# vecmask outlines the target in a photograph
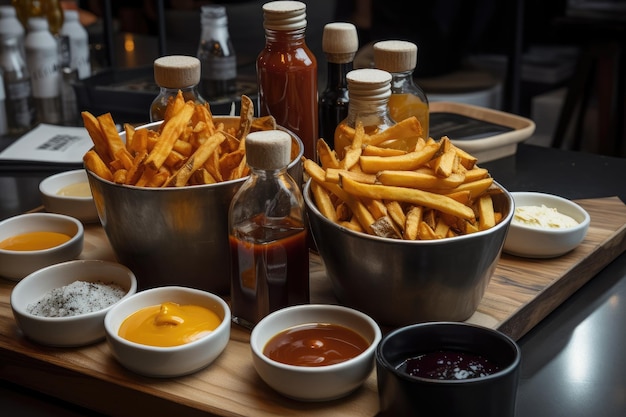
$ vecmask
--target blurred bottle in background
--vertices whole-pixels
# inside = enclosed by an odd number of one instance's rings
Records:
[[[49,30],[48,21],[41,17],[34,17],[28,19],[28,28],[25,40],[26,62],[29,73],[38,121],[45,123],[58,124],[62,123],[61,98],[60,94],[61,86],[61,79],[59,51],[57,42]]]
[[[60,31],[61,36],[67,37],[69,41],[70,68],[76,70],[78,79],[85,79],[91,75],[91,69],[89,47],[89,36],[86,29],[82,25],[79,20],[78,10],[64,10],[64,21]]]
[[[8,128],[6,108],[6,99],[3,80],[2,71],[0,71],[0,135],[4,135],[8,132]]]
[[[420,123],[423,130],[424,139],[429,137],[429,105],[426,95],[420,86],[414,82],[413,75],[417,61],[417,45],[409,41],[390,40],[377,42],[373,46],[375,67],[389,72],[392,76],[391,89],[392,93],[388,105],[391,116],[397,123],[411,116],[415,116]]]
[[[6,109],[8,129],[9,133],[14,134],[20,134],[25,132],[33,127],[36,121],[36,112],[32,94],[32,87],[30,81],[30,76],[18,44],[18,38],[14,37],[4,38],[0,41],[0,66],[3,76],[3,84],[6,97]]]
[[[355,25],[349,23],[335,22],[325,25],[322,40],[322,47],[327,59],[327,86],[320,96],[319,103],[319,133],[333,150],[334,148],[334,133],[338,124],[347,117],[349,101],[346,75],[353,69],[353,62],[358,46],[358,35]]]
[[[225,7],[220,5],[201,6],[201,37],[198,49],[197,56],[201,63],[201,75],[200,92],[208,100],[232,95],[236,93],[237,64],[235,51],[231,41],[228,26],[228,20]]]
[[[42,17],[47,20],[50,32],[54,35],[58,35],[63,24],[63,11],[59,0],[12,0],[12,3],[15,9],[17,17],[24,27],[28,32],[28,22],[31,17]]]
[[[16,37],[18,40],[18,44],[19,50],[23,57],[25,57],[24,46],[25,31],[24,27],[17,18],[16,10],[13,6],[7,5],[0,5],[0,41],[9,37]]]

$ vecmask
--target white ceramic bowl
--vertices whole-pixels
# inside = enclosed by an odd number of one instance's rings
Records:
[[[17,251],[0,249],[0,276],[16,281],[20,280],[29,274],[44,267],[54,264],[75,259],[80,255],[83,249],[84,235],[84,229],[82,223],[73,217],[51,213],[28,213],[6,219],[0,223],[0,242],[6,239],[23,233],[45,231],[65,233],[71,236],[70,240],[60,245],[49,249],[29,251]]]
[[[176,286],[166,286],[141,291],[117,304],[108,313],[105,318],[105,326],[107,341],[114,357],[126,368],[139,374],[152,377],[174,377],[193,373],[207,366],[219,356],[226,346],[230,338],[231,314],[229,307],[220,297],[208,292],[192,288]],[[128,316],[145,307],[161,304],[165,302],[174,302],[182,305],[189,304],[202,306],[210,309],[216,313],[222,320],[219,326],[211,333],[195,341],[182,345],[170,347],[162,347],[146,345],[132,342],[118,335],[119,327]]]
[[[87,175],[85,169],[80,169],[60,173],[50,176],[41,181],[39,185],[39,189],[42,201],[47,212],[63,214],[74,217],[85,223],[99,222],[99,219],[94,200],[91,194],[87,197],[77,196],[59,195],[59,191],[65,187],[75,184],[84,183],[89,189],[89,184]]]
[[[363,384],[373,370],[375,349],[381,338],[381,332],[375,321],[366,314],[344,306],[332,305],[311,304],[284,308],[268,315],[255,326],[251,334],[250,342],[254,367],[262,379],[272,388],[285,396],[302,401],[321,401],[330,400],[346,396]],[[344,362],[326,366],[312,367],[289,365],[272,360],[263,353],[264,347],[271,338],[285,329],[308,323],[330,323],[344,326],[357,332],[367,340],[369,347],[359,355]]]
[[[26,337],[43,345],[70,347],[86,345],[105,339],[104,318],[111,306],[96,311],[73,316],[61,317],[45,317],[32,314],[28,311],[28,305],[35,303],[51,290],[69,285],[78,280],[90,282],[101,281],[105,283],[116,283],[127,291],[123,299],[136,292],[137,284],[134,274],[126,267],[118,263],[96,260],[75,260],[52,265],[32,273],[18,283],[11,292],[11,306],[16,322]]]
[[[550,258],[562,255],[574,249],[585,239],[590,223],[590,216],[582,207],[570,200],[556,195],[536,192],[512,192],[515,207],[526,206],[539,206],[544,205],[549,208],[553,208],[562,214],[572,217],[579,224],[569,228],[542,228],[516,223],[514,218],[511,222],[503,250],[507,253],[517,256],[535,258]]]

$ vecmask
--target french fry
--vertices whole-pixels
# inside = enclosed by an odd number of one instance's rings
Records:
[[[454,200],[444,195],[424,191],[420,190],[401,187],[378,185],[362,184],[348,178],[341,178],[341,188],[348,193],[356,196],[375,199],[394,200],[423,206],[431,208],[454,215],[463,219],[470,220],[475,220],[474,211],[469,207]]]
[[[92,149],[92,150],[87,151],[83,158],[84,163],[87,168],[88,169],[98,176],[106,180],[111,181],[113,180],[113,175],[111,171],[107,165],[96,151]]]
[[[183,108],[179,112],[175,114],[168,120],[163,123],[160,138],[148,156],[145,163],[152,171],[158,171],[163,164],[178,138],[183,131],[189,119],[194,111],[194,105],[192,101],[184,104]]]
[[[176,172],[168,182],[168,185],[181,187],[185,185],[194,172],[201,168],[210,156],[225,139],[225,137],[222,133],[218,132],[211,136],[199,147],[196,150]]]
[[[362,171],[368,173],[377,173],[384,170],[411,170],[416,169],[430,161],[437,151],[439,150],[440,146],[436,141],[433,140],[428,142],[425,148],[421,150],[411,152],[401,155],[385,157],[377,156],[367,156],[361,155],[359,160]]]

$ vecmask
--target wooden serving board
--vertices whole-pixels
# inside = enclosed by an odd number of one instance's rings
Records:
[[[4,379],[109,415],[193,416],[206,415],[233,416],[317,415],[374,416],[378,411],[376,376],[374,371],[362,387],[346,398],[323,403],[304,403],[282,397],[264,384],[253,368],[249,346],[249,332],[233,325],[230,341],[222,355],[210,366],[192,375],[170,379],[159,379],[142,377],[124,369],[111,355],[105,342],[81,348],[51,348],[38,345],[24,338],[15,324],[10,307],[10,294],[15,282],[0,280],[0,378]],[[626,206],[617,197],[577,201],[591,214],[591,224],[584,242],[572,252],[558,258],[537,260],[520,258],[503,254],[478,310],[468,321],[501,330],[517,340],[626,249]],[[107,239],[100,225],[86,226],[85,248],[81,258],[115,260]],[[314,256],[311,261],[312,302],[336,303],[322,263]]]

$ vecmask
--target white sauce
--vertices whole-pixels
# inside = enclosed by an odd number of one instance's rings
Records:
[[[516,207],[512,222],[514,223],[541,228],[553,229],[570,228],[580,224],[571,217],[557,211],[557,209],[548,207],[542,205],[540,206],[524,206]]]

